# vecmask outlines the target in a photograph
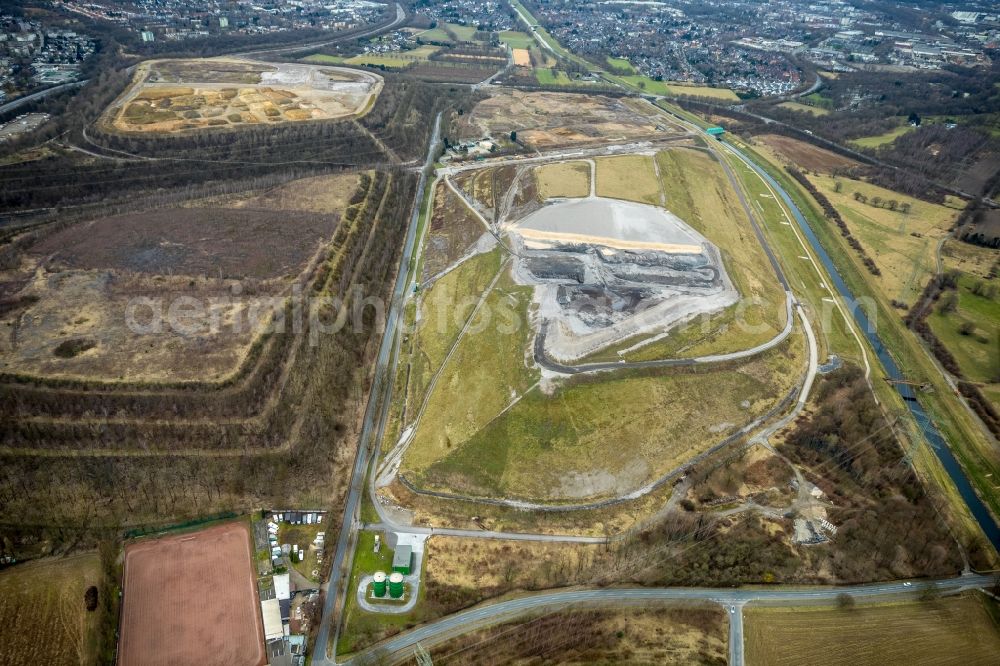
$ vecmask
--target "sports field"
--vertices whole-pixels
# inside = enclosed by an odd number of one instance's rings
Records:
[[[986,608],[987,601],[979,593],[928,602],[916,602],[870,606],[858,606],[851,610],[824,608],[747,608],[744,613],[745,657],[750,666],[788,666],[805,664],[820,666],[850,664],[854,666],[935,666],[946,664],[966,666],[996,664],[1000,649],[1000,635],[996,622]]]
[[[178,664],[259,665],[266,663],[259,600],[251,557],[252,544],[247,526],[230,522],[197,532],[141,541],[127,547],[125,554],[124,596],[118,666],[174,666]]]

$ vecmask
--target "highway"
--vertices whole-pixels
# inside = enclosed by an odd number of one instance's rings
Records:
[[[911,583],[897,582],[838,587],[773,587],[757,589],[725,588],[580,588],[537,594],[495,603],[489,603],[457,613],[398,635],[363,653],[377,652],[380,657],[389,661],[399,661],[407,657],[418,643],[426,648],[464,633],[535,612],[551,612],[573,608],[671,601],[698,601],[720,603],[729,613],[729,607],[752,603],[789,606],[835,603],[839,594],[847,594],[859,602],[869,602],[881,599],[917,599],[929,585],[941,593],[951,593],[990,585],[991,577],[982,575],[969,575],[956,578]],[[739,623],[740,634],[733,637],[742,644],[742,619]],[[361,663],[363,657],[359,655],[345,663]]]
[[[343,41],[363,39],[392,29],[404,23],[407,19],[406,12],[400,4],[396,2],[396,18],[389,23],[376,26],[363,32],[342,35],[335,38],[317,42],[304,43],[291,46],[247,51],[230,54],[225,57],[243,57],[272,54],[276,54],[299,51],[312,48],[316,48]]]
[[[29,102],[46,97],[52,94],[65,90],[83,86],[89,80],[81,80],[58,85],[21,97],[15,99],[0,106],[0,115],[12,111]]]

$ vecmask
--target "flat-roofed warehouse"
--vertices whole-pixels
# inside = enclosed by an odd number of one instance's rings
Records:
[[[265,640],[269,641],[274,639],[283,637],[284,633],[279,600],[275,597],[261,602],[261,606]]]
[[[392,565],[392,571],[407,575],[411,574],[412,556],[412,545],[397,545],[394,554]]]

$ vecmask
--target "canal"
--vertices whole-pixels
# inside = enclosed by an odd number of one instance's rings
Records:
[[[870,342],[889,379],[900,380],[906,379],[879,337],[862,308],[857,306],[855,297],[837,270],[828,254],[817,238],[811,226],[788,194],[769,173],[751,160],[742,155],[738,149],[726,143],[738,157],[771,185],[785,203],[827,271],[837,291],[843,298],[862,333]],[[1000,528],[985,505],[976,493],[964,471],[938,429],[927,415],[911,386],[901,384],[896,385],[905,403],[975,519],[995,549],[1000,550]]]

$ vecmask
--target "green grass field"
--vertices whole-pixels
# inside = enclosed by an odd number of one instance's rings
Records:
[[[471,314],[479,295],[485,290],[500,268],[501,252],[497,249],[491,252],[478,255],[467,260],[437,281],[421,297],[421,314],[414,336],[408,399],[415,406],[422,396],[431,376],[439,367],[466,320]]]
[[[587,162],[577,161],[541,165],[534,170],[539,194],[543,200],[556,197],[583,197],[588,195],[590,186],[590,166]]]
[[[443,27],[436,27],[419,33],[415,36],[418,40],[430,42],[445,43],[454,43],[451,37]]]
[[[645,155],[627,155],[616,157],[601,157],[596,159],[596,192],[597,196],[629,200],[655,205],[659,205],[661,192],[660,185],[656,178],[652,158]]]
[[[635,69],[626,58],[615,58],[608,56],[606,61],[610,67],[619,70],[627,70],[631,74],[635,74],[636,70]]]
[[[448,43],[463,42],[471,42],[476,32],[475,26],[466,26],[454,23],[446,23],[429,30],[424,31],[415,35],[418,40],[428,42]]]
[[[964,275],[959,280],[957,311],[944,314],[937,307],[927,319],[935,334],[953,354],[966,377],[975,382],[1000,383],[1000,313],[1000,297],[996,292],[996,284]],[[984,283],[987,289],[993,287],[992,297],[986,293],[979,295],[972,292],[977,283]],[[974,327],[970,333],[964,335],[960,330],[963,325],[970,325]]]
[[[830,98],[823,95],[819,92],[815,92],[803,97],[802,100],[807,100],[811,105],[825,109],[832,110],[834,103],[833,99]]]
[[[839,211],[850,229],[881,270],[883,275],[869,278],[889,297],[912,305],[936,269],[936,250],[938,241],[947,234],[957,214],[953,209],[912,198],[862,181],[822,175],[812,176],[808,177]],[[888,208],[889,200],[910,206],[909,213]],[[855,193],[865,196],[865,200],[855,199]],[[836,191],[839,182],[841,192]],[[882,205],[874,205],[880,199]]]
[[[679,95],[705,97],[726,101],[738,101],[739,97],[731,90],[727,88],[719,88],[704,86],[687,85],[682,83],[668,82],[667,87],[670,95]]]
[[[642,92],[658,95],[669,95],[670,91],[666,83],[662,81],[658,81],[654,80],[649,77],[636,74],[635,75],[619,76],[609,76],[609,77],[623,82]]]
[[[533,45],[535,41],[531,35],[520,31],[511,30],[509,31],[503,31],[499,33],[500,41],[508,45],[512,48],[516,48],[527,49]]]
[[[465,441],[510,403],[514,396],[524,392],[539,378],[538,370],[528,370],[525,359],[531,335],[527,314],[532,288],[515,285],[506,274],[486,297],[484,306],[458,345],[453,356],[445,366],[403,461],[402,471],[421,471],[451,449]],[[455,399],[460,394],[463,400]]]
[[[667,370],[644,372],[619,372],[606,377],[578,377],[561,384],[551,395],[537,388],[426,470],[422,480],[432,488],[475,494],[540,500],[593,498],[628,492],[663,474],[725,437],[728,433],[780,401],[801,369],[801,345],[797,344],[733,368],[717,368],[692,373]],[[628,451],[628,456],[611,453]],[[748,409],[740,404],[749,401]]]
[[[859,147],[866,148],[877,148],[892,142],[900,136],[916,129],[908,124],[904,124],[888,132],[882,134],[850,140],[849,142]]]
[[[536,68],[534,72],[536,80],[543,85],[551,85],[566,86],[573,85],[574,81],[563,71],[554,69]]]
[[[852,610],[810,607],[794,608],[749,608],[744,612],[746,660],[750,666],[775,666],[809,664],[817,666],[848,664],[855,666],[881,666],[889,664],[906,664],[910,666],[928,666],[940,664],[993,664],[1000,653],[1000,631],[985,605],[991,602],[977,592],[962,596],[929,602],[915,602],[856,607]]]
[[[302,59],[303,62],[315,64],[343,64],[347,58],[340,56],[336,56],[325,54],[314,54]]]

